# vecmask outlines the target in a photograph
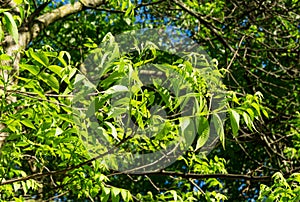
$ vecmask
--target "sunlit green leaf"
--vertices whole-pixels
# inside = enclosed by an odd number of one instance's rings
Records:
[[[212,118],[213,118],[214,127],[215,127],[217,134],[218,134],[223,147],[224,149],[225,147],[225,134],[223,124],[223,122],[218,114],[214,113]]]
[[[26,119],[19,121],[26,126],[33,129],[37,129],[35,127],[30,120]]]
[[[207,141],[209,137],[210,133],[210,127],[207,119],[203,117],[199,117],[199,124],[198,131],[199,137],[198,137],[196,146],[195,151],[196,151],[202,147]]]
[[[35,65],[24,64],[20,64],[20,68],[28,71],[34,75],[37,75],[40,71],[40,67]]]
[[[8,31],[12,36],[16,44],[17,42],[18,44],[18,37],[19,37],[17,25],[16,24],[11,13],[7,12],[3,12],[5,21],[6,28]]]
[[[28,51],[30,56],[36,61],[46,67],[48,66],[49,61],[46,55],[41,52],[36,52],[32,49],[29,49]]]
[[[235,110],[234,109],[230,109],[229,113],[230,112],[229,116],[230,114],[230,120],[233,134],[234,138],[237,134],[239,129],[240,117],[239,113]]]
[[[57,79],[56,80],[55,76],[52,75],[47,73],[43,73],[38,77],[51,87],[54,91],[58,93],[59,91],[59,83]]]
[[[62,67],[61,67],[57,65],[49,65],[51,66],[47,66],[47,68],[59,76],[62,77]]]

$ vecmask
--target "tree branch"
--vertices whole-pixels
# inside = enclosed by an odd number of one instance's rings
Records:
[[[225,47],[229,48],[229,50],[233,53],[235,53],[235,51],[229,44],[222,36],[218,31],[216,27],[212,24],[210,23],[199,14],[195,12],[189,8],[184,4],[181,2],[177,0],[174,0],[172,1],[182,9],[191,15],[195,17],[209,29],[211,30],[214,35],[218,38]]]
[[[154,175],[162,176],[166,176],[181,177],[187,179],[197,179],[216,178],[222,179],[237,180],[243,180],[241,179],[247,180],[261,182],[269,182],[273,179],[272,178],[271,176],[257,176],[238,174],[205,174],[187,173],[183,173],[179,172],[169,171],[162,170],[162,171],[157,172],[145,173],[149,176]],[[130,174],[133,175],[142,175],[140,174]],[[145,174],[144,172],[143,176]]]

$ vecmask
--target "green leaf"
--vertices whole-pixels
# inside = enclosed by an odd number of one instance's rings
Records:
[[[98,112],[98,109],[96,109],[96,101],[97,100],[93,99],[90,104],[86,112],[86,114],[89,118],[90,117],[94,115],[97,110]]]
[[[48,57],[46,55],[41,52],[34,52],[32,48],[31,47],[28,51],[30,56],[36,61],[46,67],[48,66],[49,62]]]
[[[250,116],[250,117],[253,122],[254,118],[254,113],[252,109],[251,108],[247,108],[246,110]]]
[[[24,7],[20,6],[19,8],[20,12],[20,17],[22,21],[24,20],[25,16],[25,12]]]
[[[268,118],[269,118],[268,112],[264,109],[262,109],[263,114]]]
[[[120,189],[113,187],[111,190],[112,195],[115,196],[119,195],[120,193]]]
[[[124,189],[120,189],[121,193],[121,195],[124,201],[127,202],[131,200],[131,196],[130,192]]]
[[[235,92],[233,92],[232,99],[232,101],[238,104],[240,104],[239,101],[239,99],[237,97]]]
[[[56,74],[60,77],[62,77],[62,67],[61,67],[57,65],[51,65],[47,67],[47,68]]]
[[[21,182],[22,186],[22,187],[24,194],[28,194],[27,193],[29,189],[27,185],[24,181]]]
[[[213,120],[214,126],[218,135],[219,135],[221,143],[222,143],[223,148],[225,148],[225,135],[224,131],[223,122],[218,114],[214,113],[213,116]]]
[[[134,14],[134,6],[132,6],[130,1],[129,0],[129,5],[126,11],[124,16],[127,17]]]
[[[5,54],[1,54],[0,56],[0,60],[3,61],[4,60],[8,61],[12,59],[11,58],[9,55]]]
[[[21,188],[21,184],[19,183],[14,183],[13,185],[15,193]]]
[[[108,115],[107,119],[114,118],[115,118],[122,115],[127,113],[127,109],[126,108],[114,107],[108,114]]]
[[[198,138],[195,150],[196,151],[202,147],[207,141],[209,137],[210,131],[209,123],[207,119],[204,117],[199,117],[199,127],[198,132],[199,134],[199,138]]]
[[[29,145],[31,143],[24,141],[23,142],[19,142],[15,145],[18,147],[25,147]]]
[[[119,202],[119,197],[120,199],[119,193],[120,195],[120,189],[113,187],[111,190],[112,202]]]
[[[194,125],[193,121],[188,117],[182,117],[179,119],[180,123],[181,134],[183,134],[186,141],[186,144],[189,144],[189,141],[193,141],[193,134],[194,136],[193,130],[195,126]],[[168,134],[172,125],[171,126],[170,122],[166,122],[165,127],[165,134]]]
[[[40,67],[39,67],[35,65],[23,64],[21,64],[19,65],[21,69],[29,71],[31,74],[36,75],[40,72]]]
[[[260,108],[258,104],[254,102],[252,103],[251,104],[251,105],[257,112],[259,116],[261,116],[260,112]]]
[[[8,31],[12,36],[16,44],[17,42],[18,44],[18,29],[16,24],[14,20],[12,15],[8,12],[3,12],[4,16],[4,19],[6,23],[4,24],[6,24],[6,28]]]
[[[68,114],[57,114],[56,116],[61,119],[69,123],[73,123],[74,121],[72,115]]]
[[[59,83],[58,81],[54,76],[47,73],[43,73],[38,77],[42,80],[56,92],[58,93],[59,91]]]
[[[233,135],[235,137],[236,137],[239,129],[240,116],[237,111],[233,110],[235,109],[230,109],[229,114],[230,112],[230,119]]]
[[[1,69],[4,70],[12,70],[14,68],[10,66],[1,66]]]
[[[110,192],[110,189],[106,187],[102,187],[101,200],[102,201],[106,202],[108,200]]]
[[[85,76],[81,74],[77,74],[75,77],[74,85],[78,84],[78,82],[81,86],[83,80],[87,78]]]
[[[30,120],[26,119],[19,121],[24,125],[30,128],[35,129],[37,129],[35,127]]]
[[[61,63],[62,63],[65,68],[69,63],[70,64],[71,57],[69,53],[65,51],[61,51],[59,54],[58,58]],[[68,60],[68,64],[67,64],[64,58],[64,56],[66,56]]]
[[[0,13],[2,13],[10,10],[11,9],[0,9]]]
[[[23,3],[23,0],[12,0],[18,5],[19,5]]]
[[[128,92],[129,90],[126,86],[122,85],[115,85],[113,86],[107,90],[106,91],[107,94],[113,94],[119,92]]]
[[[0,21],[0,42],[2,42],[4,38],[4,32],[2,28],[2,24]]]
[[[118,141],[120,141],[117,136],[117,131],[115,127],[116,126],[114,126],[109,122],[105,122],[106,125],[111,128],[111,133],[115,140],[116,139]]]
[[[249,115],[245,112],[243,112],[243,117],[246,124],[249,129],[252,130],[254,128],[255,130],[254,125]]]

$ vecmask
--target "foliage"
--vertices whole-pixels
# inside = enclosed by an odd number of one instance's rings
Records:
[[[299,13],[300,2],[296,0],[260,1],[219,0],[215,1],[132,1],[128,0],[112,1],[77,1],[3,0],[0,10],[0,96],[0,201],[49,200],[60,199],[102,201],[241,201],[252,199],[262,201],[299,201],[299,158],[300,154],[299,77],[299,40],[300,36]],[[119,41],[114,37],[127,31],[149,28],[168,32],[171,26],[177,26],[182,34],[199,43],[212,59],[195,51],[181,56],[163,50],[154,44],[156,34],[146,35],[146,43],[129,53],[123,53],[124,41]],[[140,172],[125,172],[129,167],[118,162],[130,162],[133,158],[127,151],[143,154],[155,152],[167,148],[184,136],[184,140],[179,147],[183,152],[176,156],[176,161],[165,168],[151,167],[151,158],[145,159],[148,168]],[[165,74],[165,78],[145,85],[140,70],[150,64]],[[187,118],[179,115],[192,99],[195,117]],[[226,101],[220,106],[212,108],[211,101],[216,94]],[[162,106],[167,114],[157,112],[153,119],[151,106]],[[198,129],[195,137],[188,136],[191,126]],[[150,129],[156,134],[151,137],[143,134],[144,129]],[[217,137],[218,143],[211,144],[212,132]],[[193,93],[180,95],[180,88]],[[198,65],[208,67],[210,75],[206,71]],[[91,64],[96,61],[100,69]],[[169,89],[162,85],[166,81]],[[94,82],[94,76],[101,79]],[[226,113],[227,117],[222,117],[221,113]],[[103,137],[97,140],[99,134]]]
[[[286,179],[284,177],[281,173],[275,173],[273,176],[274,184],[270,187],[267,186],[263,184],[261,185],[261,189],[260,193],[259,200],[264,201],[298,201],[299,199],[299,173],[293,174],[290,178]]]

